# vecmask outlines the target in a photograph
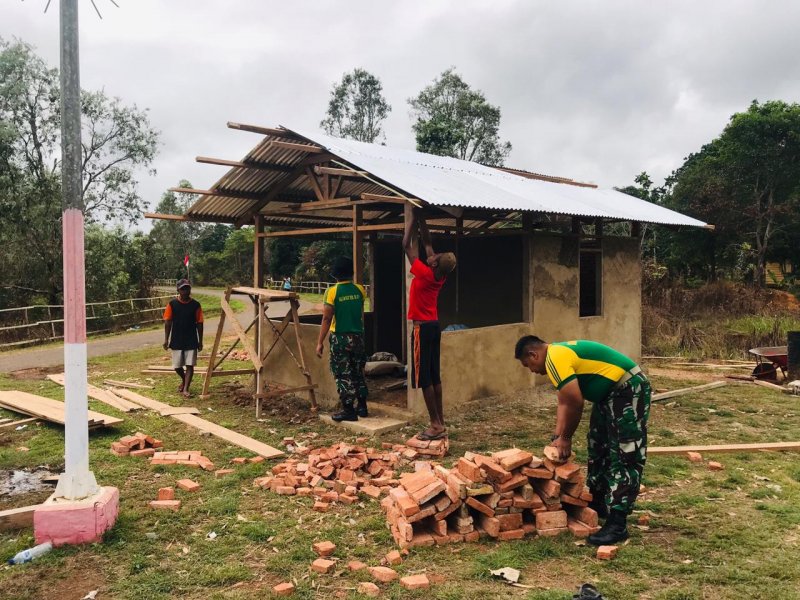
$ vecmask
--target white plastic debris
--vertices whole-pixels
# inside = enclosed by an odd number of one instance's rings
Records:
[[[510,583],[518,583],[520,575],[520,571],[509,567],[499,569],[495,570],[490,570],[490,572],[493,576],[498,577]]]

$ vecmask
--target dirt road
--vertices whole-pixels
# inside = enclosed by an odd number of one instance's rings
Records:
[[[88,340],[88,358],[136,350],[151,346],[161,345],[163,341],[163,327],[140,332],[126,332],[116,335]],[[63,365],[63,346],[52,344],[45,347],[37,347],[14,351],[0,353],[0,373],[7,373],[22,369],[38,367],[53,367]],[[219,321],[218,316],[205,320],[205,338],[210,344],[209,336],[216,332]],[[223,291],[214,289],[194,288],[194,294],[222,297]],[[252,312],[248,309],[236,315],[242,326],[247,326],[252,319]],[[287,308],[277,305],[268,312],[268,316],[283,316]],[[300,313],[312,309],[314,305],[300,300]],[[225,332],[233,334],[232,328],[226,323]]]

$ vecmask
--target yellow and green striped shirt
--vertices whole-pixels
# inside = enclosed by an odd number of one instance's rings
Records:
[[[614,349],[600,343],[586,340],[575,340],[564,342],[549,343],[545,361],[546,371],[553,385],[560,389],[575,378],[585,399],[593,402],[604,400],[616,382],[628,371],[637,365],[634,361]]]
[[[366,296],[365,288],[361,285],[348,281],[341,281],[327,289],[324,298],[324,304],[332,306],[334,310],[334,317],[330,329],[331,333],[358,333],[363,334],[364,330],[363,317],[364,304]]]

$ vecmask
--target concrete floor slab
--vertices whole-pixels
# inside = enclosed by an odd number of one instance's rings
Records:
[[[333,426],[342,427],[363,435],[372,436],[376,436],[385,433],[398,430],[407,425],[407,421],[386,417],[375,417],[361,418],[357,421],[345,421],[338,423],[332,420],[331,415],[327,414],[319,414],[320,421]]]

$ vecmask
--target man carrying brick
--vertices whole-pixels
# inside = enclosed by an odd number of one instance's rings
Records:
[[[368,390],[364,374],[364,370],[367,360],[364,339],[364,321],[363,317],[366,294],[364,286],[353,283],[353,267],[352,258],[340,257],[334,262],[332,274],[337,281],[336,285],[329,287],[324,297],[323,316],[316,351],[318,357],[322,357],[325,337],[330,333],[330,367],[335,379],[342,408],[340,412],[331,416],[334,421],[357,421],[359,417],[368,417],[367,402]]]
[[[186,397],[190,397],[189,388],[192,380],[198,352],[203,349],[203,313],[200,303],[191,297],[191,283],[186,279],[182,279],[177,282],[178,297],[171,300],[166,307],[163,317],[165,324],[165,340],[162,348],[172,350],[172,366],[182,381],[177,391]]]
[[[571,455],[572,437],[581,419],[585,399],[593,403],[588,434],[588,471],[587,484],[593,496],[590,506],[602,517],[608,517],[601,530],[587,538],[588,543],[599,546],[610,545],[628,538],[626,522],[639,492],[642,474],[646,459],[647,432],[651,395],[650,383],[640,368],[633,360],[613,349],[597,342],[581,340],[547,343],[534,335],[521,337],[515,346],[515,358],[535,374],[547,375],[558,391],[557,419],[552,445],[558,449],[560,457],[565,460]]]
[[[424,441],[442,439],[446,434],[443,412],[442,389],[440,371],[440,351],[441,331],[438,319],[438,295],[448,275],[456,267],[456,256],[452,253],[436,253],[433,248],[429,231],[420,210],[407,203],[405,207],[405,225],[403,246],[411,267],[410,271],[414,278],[411,283],[407,319],[414,321],[411,339],[412,349],[412,387],[421,388],[430,419],[430,426],[416,437]],[[426,252],[426,261],[419,260],[418,234],[421,238]]]

